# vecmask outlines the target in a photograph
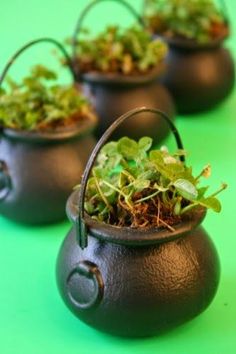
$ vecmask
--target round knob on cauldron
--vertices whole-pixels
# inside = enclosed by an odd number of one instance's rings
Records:
[[[0,161],[0,201],[6,198],[11,189],[11,180],[6,163],[4,161]]]
[[[67,292],[70,299],[76,307],[83,309],[87,309],[92,307],[98,304],[101,300],[103,296],[103,292],[104,286],[102,277],[100,272],[97,266],[93,263],[89,261],[80,261],[76,266],[69,275],[67,279]]]

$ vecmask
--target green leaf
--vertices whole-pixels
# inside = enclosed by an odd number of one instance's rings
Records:
[[[112,156],[107,160],[105,165],[104,167],[110,170],[112,170],[118,168],[122,158],[123,157],[119,154],[115,154],[117,155]]]
[[[225,15],[217,2],[212,0],[172,0],[164,1],[150,0],[146,2],[145,11],[147,20],[152,31],[157,34],[163,34],[168,37],[183,37],[196,40],[194,41],[205,43],[221,36],[225,30]],[[218,35],[214,30],[215,25],[218,29]]]
[[[146,152],[150,149],[152,145],[152,141],[154,141],[149,137],[142,137],[139,141],[138,143],[139,147],[139,149]]]
[[[118,152],[117,147],[117,142],[112,141],[104,145],[102,149],[101,148],[101,153],[107,155],[108,157],[113,156]]]
[[[32,77],[37,79],[39,78],[43,78],[47,80],[56,80],[57,78],[57,77],[56,73],[42,65],[35,65],[31,70]]]
[[[21,86],[18,84],[13,80],[9,77],[6,78],[7,83],[11,89],[12,90],[16,90]]]
[[[127,137],[122,137],[118,142],[117,148],[119,153],[126,159],[129,160],[135,160],[139,153],[139,147],[136,141],[133,140]]]
[[[88,214],[94,214],[92,213],[96,210],[95,209],[93,205],[90,201],[86,201],[84,207],[85,205],[85,209]]]
[[[163,156],[161,151],[156,150],[152,150],[151,152],[150,150],[149,157],[151,161],[153,161],[163,164],[164,164],[164,161]]]
[[[167,45],[162,40],[158,39],[153,40],[148,31],[144,31],[136,25],[129,28],[121,28],[117,26],[108,26],[105,30],[96,36],[92,36],[88,34],[78,41],[78,59],[80,67],[83,72],[87,72],[91,70],[98,70],[104,72],[116,72],[125,74],[129,74],[135,72],[146,72],[163,60],[166,55],[167,49]]]
[[[143,173],[139,171],[139,173],[138,174],[140,179],[149,180],[155,181],[158,177],[158,175],[157,171],[152,168],[148,168],[150,169],[144,171]]]
[[[86,193],[90,193],[89,194],[90,199],[91,197],[97,194],[97,190],[95,181],[95,177],[90,177],[87,184]]]
[[[218,199],[214,197],[209,197],[207,198],[203,198],[199,200],[198,201],[199,204],[207,208],[213,209],[214,211],[219,213],[221,210],[221,205]]]
[[[156,182],[153,187],[154,188],[160,191],[161,192],[165,192],[169,190],[169,187],[164,187],[160,185],[159,186]]]
[[[114,203],[116,200],[117,192],[113,189],[112,189],[105,185],[103,185],[102,188],[104,194],[109,203]]]
[[[174,214],[176,215],[180,215],[181,211],[181,200],[178,198],[174,206]]]
[[[138,179],[134,181],[133,184],[133,185],[136,190],[136,191],[140,191],[144,189],[149,187],[150,185],[150,181],[148,180]]]
[[[150,159],[155,165],[157,170],[162,176],[171,181],[172,181],[176,180],[178,175],[176,174],[175,167],[174,168],[173,164],[166,164],[164,163],[164,159],[161,152],[154,150],[156,151],[151,151],[149,157],[150,155]],[[176,168],[178,169],[178,165]]]
[[[0,88],[0,96],[4,94],[5,94],[5,90],[1,87]]]
[[[87,100],[79,91],[75,86],[66,86],[56,85],[50,86],[44,81],[51,80],[55,80],[57,76],[54,72],[41,65],[39,65],[32,68],[30,75],[23,78],[19,84],[9,79],[6,91],[1,93],[0,100],[1,122],[7,127],[24,130],[50,129],[54,128],[55,124],[49,124],[57,120],[59,124],[63,120],[69,119],[73,116],[78,116],[78,123],[81,118],[92,115],[91,107]]]
[[[219,190],[218,190],[206,198],[204,197],[208,187],[203,187],[197,188],[199,182],[197,178],[193,176],[191,167],[188,167],[180,161],[175,159],[171,162],[165,163],[165,158],[177,156],[174,154],[170,154],[167,149],[157,150],[153,150],[148,153],[140,148],[140,144],[145,150],[149,148],[145,141],[139,143],[126,137],[119,140],[117,144],[113,142],[104,146],[102,153],[105,158],[98,161],[92,171],[93,176],[97,176],[95,179],[90,177],[86,193],[85,201],[92,204],[94,208],[90,216],[95,219],[118,226],[147,227],[154,227],[158,221],[157,215],[160,215],[160,219],[164,221],[169,229],[173,230],[172,226],[179,222],[184,214],[188,213],[194,208],[201,205],[219,212],[221,209],[220,202],[214,197],[227,187],[224,183]],[[121,158],[119,166],[113,167],[112,161],[118,157]],[[106,154],[112,155],[109,158]]]
[[[168,164],[177,165],[178,168],[177,162],[178,164],[178,160],[174,157],[169,155],[168,156],[164,156],[164,160],[165,164]],[[182,169],[183,169],[183,168],[181,165]]]
[[[209,186],[205,186],[207,187],[202,187],[198,189],[198,199],[204,198],[203,197],[208,189],[209,189]]]
[[[198,194],[198,192],[196,188],[192,183],[187,180],[183,179],[177,179],[173,184],[179,193],[180,195],[189,200],[194,200],[197,198]]]
[[[183,164],[179,163],[179,161],[174,161],[176,162],[168,162],[166,168],[172,173],[173,177],[174,178],[178,179],[179,178],[183,178],[186,173],[186,172],[185,168]],[[187,179],[189,178],[185,178],[183,179]]]
[[[124,187],[127,183],[128,182],[128,178],[125,174],[121,172],[119,175],[119,179],[118,184],[119,188],[120,188]]]
[[[106,176],[108,172],[107,169],[102,166],[98,165],[96,166],[94,166],[93,170],[95,174],[97,177],[103,179],[101,178],[105,178],[105,176]]]

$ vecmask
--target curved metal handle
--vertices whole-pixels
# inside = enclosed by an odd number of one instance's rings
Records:
[[[11,180],[6,163],[5,162],[0,160],[0,202],[5,199],[11,190],[12,186]]]
[[[78,263],[74,269],[70,273],[67,279],[67,292],[70,299],[73,304],[81,309],[88,309],[98,304],[101,300],[103,296],[104,289],[104,285],[102,277],[100,272],[97,266],[93,263],[85,260]],[[73,287],[73,283],[78,282],[78,278],[76,281],[76,276],[82,277],[81,282],[81,287],[79,292],[76,288],[76,294],[73,294],[72,287]],[[91,288],[91,281],[94,284]],[[85,290],[83,295],[83,289]]]
[[[0,88],[1,86],[3,81],[10,68],[14,63],[15,61],[21,54],[23,52],[30,47],[34,45],[42,42],[46,42],[53,43],[61,52],[64,56],[65,58],[71,73],[74,80],[75,82],[76,77],[70,57],[63,45],[55,39],[47,37],[43,37],[45,38],[40,38],[29,42],[23,46],[17,51],[15,53],[10,59],[7,63],[0,77]]]
[[[77,22],[75,30],[72,39],[72,57],[74,62],[76,59],[76,52],[78,40],[79,33],[81,32],[82,26],[84,19],[90,10],[96,5],[104,1],[114,1],[121,4],[129,10],[134,16],[143,28],[144,27],[146,26],[144,21],[137,11],[128,3],[124,0],[94,0],[84,8]],[[79,79],[79,67],[77,62],[76,64],[76,69],[77,79]]]
[[[179,149],[183,149],[183,146],[180,135],[177,129],[173,123],[166,114],[161,111],[157,109],[152,109],[143,107],[131,110],[121,116],[107,129],[98,142],[95,147],[91,154],[84,171],[81,183],[78,205],[78,216],[76,220],[76,225],[77,239],[79,244],[82,249],[87,247],[87,230],[84,218],[85,211],[84,210],[84,203],[87,184],[90,173],[96,159],[101,149],[110,137],[117,127],[121,125],[126,119],[131,118],[141,113],[152,113],[160,117],[165,120],[168,124],[175,138],[177,145]],[[185,160],[184,155],[179,158],[184,162]]]

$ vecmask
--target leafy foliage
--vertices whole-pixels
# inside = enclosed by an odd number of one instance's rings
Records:
[[[88,34],[82,39],[78,41],[78,61],[82,72],[94,71],[109,72],[119,72],[125,74],[129,74],[145,72],[154,67],[160,62],[162,62],[167,53],[167,46],[160,39],[152,40],[149,33],[137,27],[133,27],[126,29],[122,29],[118,27],[107,27],[103,32],[93,38]]]
[[[158,150],[151,149],[152,139],[148,137],[143,137],[137,142],[125,136],[116,142],[110,142],[103,147],[98,157],[97,162],[93,169],[87,185],[85,200],[85,208],[88,214],[97,220],[119,226],[144,227],[156,227],[163,226],[173,231],[173,225],[180,221],[183,215],[199,205],[220,212],[221,206],[216,196],[221,191],[227,187],[224,183],[219,190],[209,196],[205,195],[209,187],[200,187],[199,182],[202,177],[209,177],[210,173],[210,165],[206,166],[200,174],[195,178],[192,174],[192,168],[187,166],[179,160],[179,156],[184,155],[185,151],[178,151],[173,155],[169,153],[165,146]]]
[[[146,0],[146,12],[148,21],[152,30],[156,33],[162,33],[168,37],[173,37],[177,36],[195,40],[202,43],[208,42],[212,39],[221,38],[228,34],[228,27],[224,15],[216,5],[213,0]]]
[[[48,81],[54,81],[58,78],[54,72],[40,65],[32,68],[30,75],[24,78],[20,84],[8,79],[9,90],[5,90],[1,89],[0,94],[0,125],[11,128],[25,130],[47,129],[59,126],[62,126],[74,123],[92,114],[91,108],[85,97],[81,95],[76,87],[71,86],[47,85]]]

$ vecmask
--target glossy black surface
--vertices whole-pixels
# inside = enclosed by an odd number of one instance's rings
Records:
[[[209,45],[195,45],[189,41],[169,41],[169,54],[167,58],[167,63],[168,69],[163,77],[162,81],[172,94],[174,98],[178,112],[186,114],[207,110],[212,108],[226,99],[233,89],[235,81],[235,69],[233,59],[229,50],[224,48],[221,42],[217,42]]]
[[[33,224],[40,224],[56,222],[65,219],[65,203],[74,186],[79,182],[88,157],[95,144],[95,141],[91,134],[91,130],[95,123],[88,122],[85,126],[78,127],[70,131],[63,131],[59,133],[35,133],[19,132],[12,130],[3,130],[0,136],[0,214],[18,222]]]
[[[106,74],[90,73],[82,75],[82,80],[84,92],[92,102],[100,119],[97,131],[97,136],[100,137],[109,126],[121,115],[134,108],[144,106],[159,109],[164,112],[173,120],[175,111],[173,101],[167,89],[160,83],[159,79],[160,73],[158,68],[157,71],[138,76],[127,76],[114,74]],[[114,135],[115,139],[127,135],[132,138],[137,139],[141,136],[150,136],[157,143],[169,134],[169,128],[165,122],[160,118],[159,120],[151,114],[138,115],[133,121],[128,120],[117,129]]]
[[[165,230],[128,230],[107,225],[103,229],[103,224],[87,220],[88,230],[88,245],[83,251],[79,246],[76,240],[76,231],[74,226],[67,236],[61,248],[57,262],[57,282],[60,293],[65,303],[76,316],[89,325],[103,331],[120,336],[140,337],[156,335],[175,327],[193,318],[206,309],[213,299],[217,289],[219,280],[219,262],[217,253],[211,240],[202,227],[197,226],[202,220],[205,214],[205,210],[200,210],[192,215],[192,218],[178,225],[175,235],[171,238],[171,233]],[[151,237],[150,244],[148,240],[149,234]],[[70,207],[66,209],[69,213]]]

